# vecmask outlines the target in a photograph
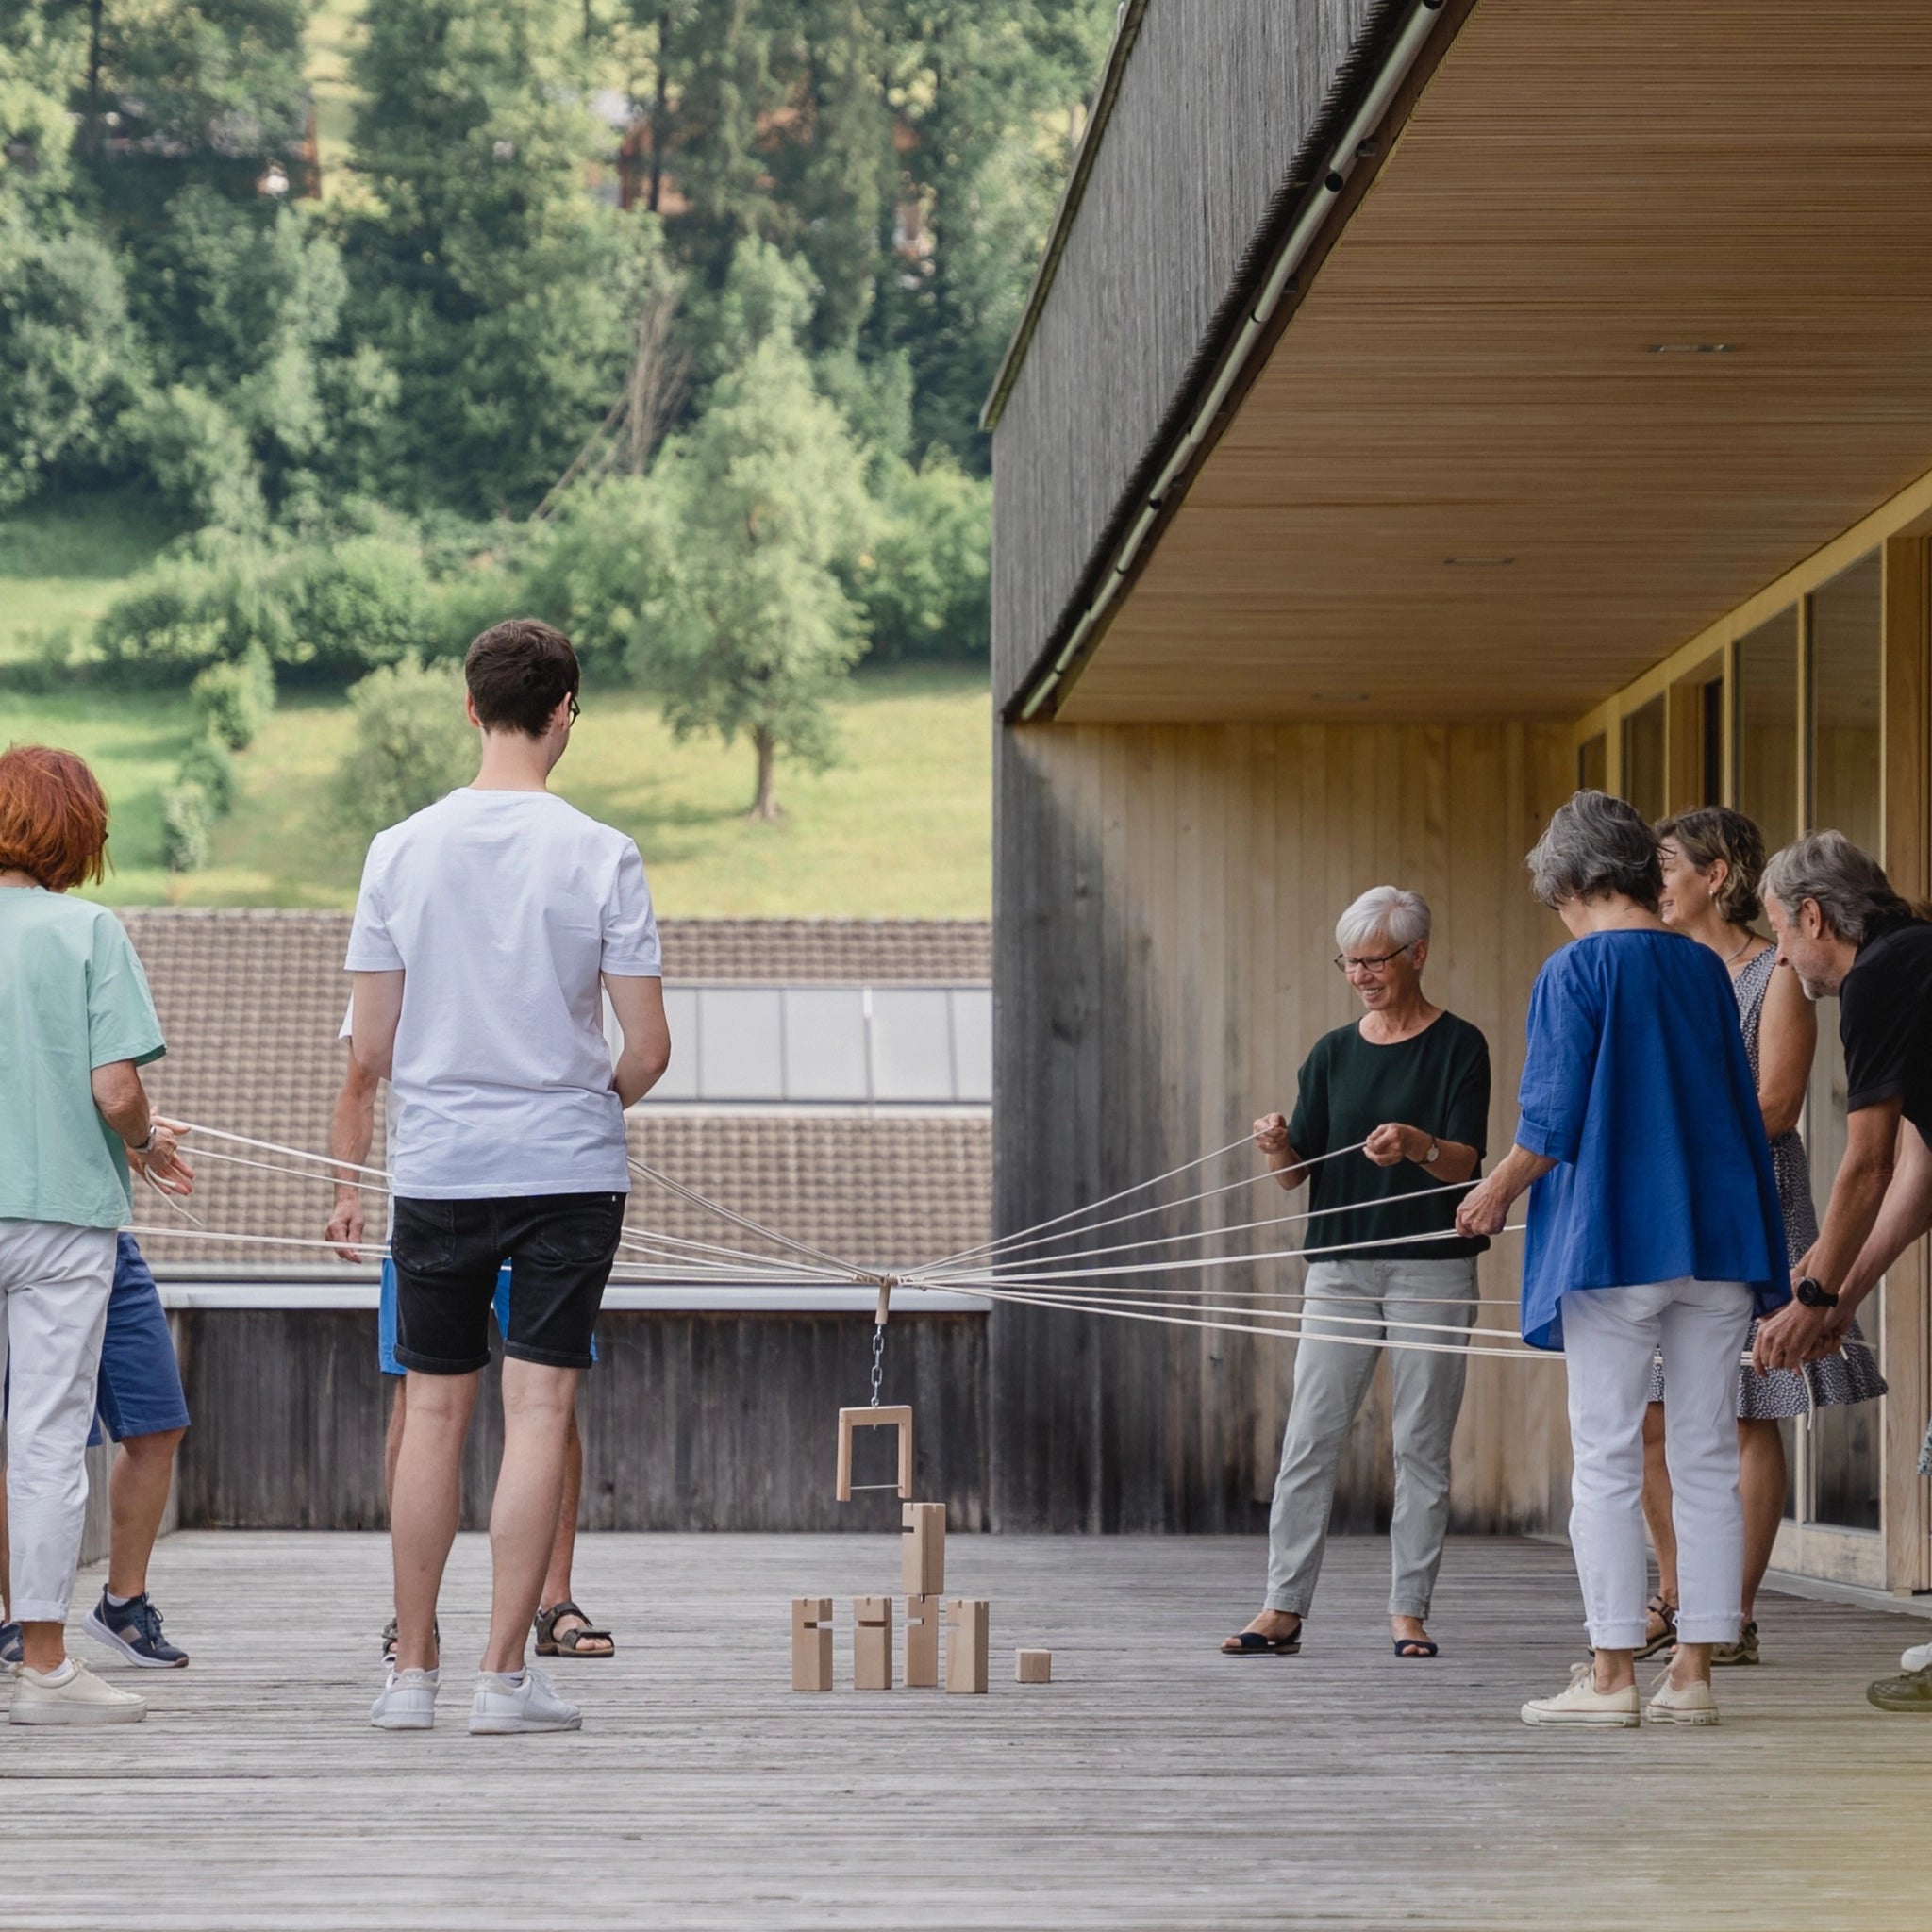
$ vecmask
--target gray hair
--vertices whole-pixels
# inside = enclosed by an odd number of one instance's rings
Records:
[[[1656,835],[1632,805],[1598,791],[1581,789],[1554,813],[1540,840],[1526,858],[1533,892],[1542,904],[1554,909],[1570,900],[1620,892],[1655,912],[1661,895],[1661,872]]]
[[[1760,880],[1763,893],[1776,898],[1788,916],[1795,915],[1806,899],[1814,902],[1835,935],[1856,945],[1864,943],[1874,924],[1910,915],[1910,907],[1892,888],[1878,861],[1840,832],[1824,829],[1805,836],[1773,855]]]
[[[1339,918],[1335,931],[1337,944],[1344,954],[1357,952],[1373,939],[1384,934],[1394,947],[1401,950],[1429,939],[1432,924],[1430,908],[1420,894],[1390,885],[1374,887],[1357,897]]]

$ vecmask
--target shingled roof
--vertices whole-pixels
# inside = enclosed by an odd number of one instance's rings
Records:
[[[156,1108],[168,1114],[288,1145],[324,1151],[343,1062],[338,1033],[345,1002],[346,913],[283,909],[137,908],[122,914],[149,975],[170,1052],[146,1073]],[[750,1217],[864,1267],[905,1265],[985,1240],[991,1228],[991,1125],[971,1111],[878,1117],[860,1110],[724,1113],[672,1108],[629,1116],[632,1151],[674,1177]],[[989,976],[990,933],[984,922],[667,921],[663,932],[668,979],[853,983],[975,981]],[[214,1159],[202,1162],[194,1210],[212,1231],[315,1239],[327,1220],[331,1192],[321,1183]],[[641,1184],[631,1197],[631,1225],[758,1251],[766,1244],[661,1189]],[[325,1252],[157,1236],[142,1241],[156,1261],[327,1265]],[[158,1230],[174,1219],[155,1196],[137,1192],[135,1224]],[[274,1162],[278,1157],[207,1142],[217,1153]]]

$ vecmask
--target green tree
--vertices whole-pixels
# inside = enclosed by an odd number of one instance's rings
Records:
[[[857,574],[857,591],[864,608],[872,657],[882,661],[940,658],[985,662],[990,644],[990,574],[991,483],[966,474],[944,450],[935,450],[917,471],[901,467],[886,488],[877,533]]]
[[[830,762],[835,752],[828,706],[864,645],[859,614],[841,584],[841,572],[862,544],[871,511],[863,490],[863,461],[836,408],[814,391],[806,357],[789,339],[774,335],[715,386],[706,409],[689,434],[666,444],[650,480],[662,498],[660,535],[648,579],[640,585],[638,623],[629,659],[636,674],[655,690],[675,734],[714,731],[729,745],[742,733],[752,742],[758,769],[750,816],[764,822],[780,815],[774,776],[780,753],[817,768]]]
[[[610,140],[583,106],[579,8],[564,0],[387,0],[373,9],[355,70],[362,99],[356,125],[354,164],[375,205],[355,226],[350,259],[358,336],[381,350],[397,376],[400,425],[391,487],[472,508],[529,510],[608,412],[622,382],[656,239],[654,222],[604,206],[586,191],[587,169]]]
[[[423,664],[412,658],[376,670],[352,687],[348,694],[355,724],[355,744],[336,773],[332,792],[336,824],[348,835],[364,840],[420,810],[475,775],[478,741],[464,718],[462,675],[454,663]]]

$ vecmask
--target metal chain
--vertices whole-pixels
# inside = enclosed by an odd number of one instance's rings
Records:
[[[883,1357],[885,1343],[885,1328],[883,1324],[875,1324],[872,1346],[871,1385],[871,1407],[880,1407]]]

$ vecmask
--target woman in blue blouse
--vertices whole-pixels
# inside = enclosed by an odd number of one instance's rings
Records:
[[[1571,1532],[1594,1655],[1561,1693],[1522,1707],[1528,1724],[1639,1724],[1633,1653],[1645,1641],[1647,1565],[1641,1507],[1643,1421],[1653,1357],[1660,1350],[1671,1392],[1665,1436],[1681,1562],[1677,1655],[1644,1709],[1654,1721],[1703,1724],[1718,1721],[1709,1680],[1711,1646],[1739,1639],[1744,1550],[1734,1404],[1739,1363],[1750,1320],[1790,1298],[1781,1214],[1761,1115],[1726,973],[1711,950],[1668,929],[1657,913],[1662,879],[1655,837],[1632,807],[1596,791],[1579,791],[1555,814],[1528,860],[1535,894],[1560,916],[1574,941],[1546,961],[1532,993],[1516,1145],[1458,1209],[1457,1225],[1470,1236],[1497,1233],[1514,1198],[1530,1190],[1522,1295],[1524,1341],[1566,1353],[1574,1465]]]

